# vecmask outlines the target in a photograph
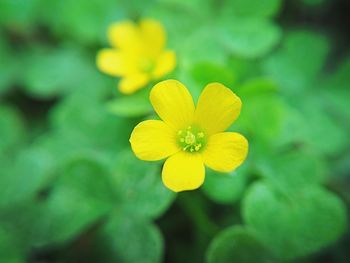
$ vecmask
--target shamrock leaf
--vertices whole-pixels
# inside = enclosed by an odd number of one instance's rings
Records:
[[[346,225],[346,209],[343,202],[334,194],[318,186],[311,186],[300,190],[292,195],[284,195],[277,191],[269,184],[265,182],[256,182],[249,190],[243,202],[243,217],[246,224],[250,227],[257,231],[258,235],[267,246],[278,256],[282,259],[293,259],[309,255],[335,242],[344,232]]]
[[[258,238],[254,231],[246,227],[240,226],[238,225],[225,229],[217,235],[211,243],[207,251],[207,263],[214,263],[218,262],[223,263],[229,263],[233,262],[242,263],[254,263],[258,261],[262,263],[272,263],[277,261],[272,254]]]

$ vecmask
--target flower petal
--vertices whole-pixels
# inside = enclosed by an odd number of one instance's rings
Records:
[[[131,21],[126,21],[122,22],[118,22],[113,24],[109,26],[107,34],[108,34],[108,39],[112,46],[117,47],[123,50],[128,50],[132,51],[133,50],[135,51],[140,49],[140,31],[137,25]]]
[[[163,50],[165,45],[166,39],[166,34],[162,24],[155,20],[151,19],[144,19],[140,21],[140,30],[142,39],[144,46],[144,50],[147,54],[148,55],[154,57],[154,56],[158,56]]]
[[[149,75],[141,73],[134,73],[134,74],[126,76],[120,80],[119,84],[118,86],[120,91],[125,94],[130,94],[135,92],[140,89],[144,87],[149,83],[150,79]]]
[[[202,158],[201,154],[194,154],[183,152],[182,151],[167,159],[164,165],[162,173],[162,178],[164,185],[173,191],[178,192],[188,190],[192,190],[197,188],[201,186],[204,181],[205,175],[205,169]]]
[[[209,83],[205,88],[201,94],[198,101],[197,108],[195,114],[195,122],[202,128],[210,135],[220,132],[225,131],[236,119],[239,116],[241,108],[241,101],[239,97],[235,95],[232,91],[223,85],[219,83]]]
[[[169,50],[164,52],[158,57],[155,68],[152,75],[153,75],[154,78],[158,79],[174,70],[176,63],[176,59],[175,54],[173,51],[169,51]]]
[[[238,133],[226,132],[213,134],[209,139],[203,154],[204,163],[209,167],[214,170],[221,172],[229,172],[233,170],[242,164],[246,157],[248,153],[248,142],[245,137]]]
[[[150,100],[155,110],[162,120],[174,129],[179,130],[184,128],[192,124],[194,115],[194,105],[193,100],[191,95],[187,89],[183,84],[178,81],[174,80],[166,80],[161,82],[160,82],[153,87],[150,94]]]
[[[118,51],[111,49],[102,49],[102,50],[98,52],[96,61],[98,69],[105,73],[114,76],[121,76],[127,73],[127,69],[126,61],[127,60],[123,59],[123,55]]]
[[[135,127],[131,135],[130,140],[131,146],[133,151],[138,158],[142,160],[153,161],[160,160],[165,158],[181,150],[177,147],[175,138],[176,134],[170,127],[163,122],[158,120],[149,120],[142,122]]]

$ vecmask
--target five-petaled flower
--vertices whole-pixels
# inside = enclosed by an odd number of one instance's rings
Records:
[[[119,22],[111,25],[108,30],[108,39],[113,48],[106,48],[98,52],[97,59],[97,65],[100,70],[105,73],[114,76],[121,77],[118,87],[122,93],[129,94],[134,92],[144,87],[153,80],[159,79],[174,69],[176,63],[175,58],[175,53],[170,50],[165,50],[166,35],[163,26],[157,21],[149,19],[144,19],[137,24],[130,21]]]
[[[175,80],[166,80],[155,85],[152,89],[150,95],[150,101],[161,120],[149,120],[139,123],[134,129],[130,138],[131,146],[136,156],[141,160],[156,161],[169,157],[165,162],[162,172],[163,183],[170,189],[176,192],[195,189],[201,186],[205,177],[205,165],[214,170],[221,172],[230,172],[242,164],[248,154],[248,142],[241,134],[232,132],[224,132],[239,116],[241,108],[241,100],[229,89],[219,83],[212,83],[207,85],[200,96],[196,108],[191,95],[184,85]]]

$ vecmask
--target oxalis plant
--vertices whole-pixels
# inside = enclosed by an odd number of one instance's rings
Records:
[[[115,0],[28,0],[24,1],[2,0],[0,4],[0,186],[0,263],[73,262],[116,263],[199,262],[216,263],[299,262],[304,263],[327,262],[343,263],[350,262],[348,216],[349,211],[350,127],[350,63],[347,27],[349,6],[346,1],[308,0],[188,0],[119,1]]]

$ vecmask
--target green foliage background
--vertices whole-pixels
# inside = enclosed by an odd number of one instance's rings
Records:
[[[181,262],[236,263],[261,262],[350,262],[350,243],[348,219],[350,199],[350,64],[348,27],[350,7],[346,0],[153,0],[149,1],[133,0],[0,0],[0,263],[42,262],[119,262],[126,263]],[[244,110],[232,130],[242,132],[250,141],[250,153],[244,165],[229,175],[208,171],[204,186],[199,190],[175,195],[164,187],[160,179],[161,163],[148,163],[137,160],[130,151],[129,136],[136,123],[153,115],[148,99],[150,85],[145,89],[131,96],[121,95],[116,88],[117,80],[100,73],[95,66],[96,51],[107,46],[106,29],[111,22],[148,17],[160,20],[167,30],[169,47],[176,51],[178,63],[176,70],[165,78],[175,78],[186,84],[196,99],[207,82],[219,81],[228,86],[242,98]]]

